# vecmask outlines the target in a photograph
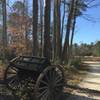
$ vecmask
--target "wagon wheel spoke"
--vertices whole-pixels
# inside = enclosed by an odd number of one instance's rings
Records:
[[[48,82],[47,82],[43,80],[41,80],[41,84],[42,83],[47,86],[48,86]]]
[[[49,81],[49,76],[48,78],[47,73],[45,76],[47,80],[48,83]]]
[[[7,88],[11,90],[16,90],[19,86],[19,82],[17,76],[17,69],[14,67],[7,67],[7,70],[6,68],[4,79],[5,79]]]
[[[48,100],[48,92],[46,92],[41,99],[42,100]]]
[[[16,71],[19,69],[14,68],[16,67],[12,67],[10,68]]]
[[[62,79],[62,77],[58,77],[60,78],[56,78],[56,84],[60,82]]]
[[[17,69],[13,68],[14,67],[9,67],[6,73],[5,72],[6,76],[5,74],[6,78],[7,79],[8,79],[12,77],[16,76],[17,72]]]
[[[40,97],[40,100],[54,100],[54,98],[58,95],[60,95],[58,94],[62,91],[63,87],[63,76],[61,70],[59,68],[53,67],[51,65],[51,68],[47,68],[44,72],[43,74],[42,72],[42,76],[41,74],[38,79],[39,79],[36,83],[36,87],[38,88],[34,88],[37,90],[37,95],[38,93],[37,97]]]
[[[20,88],[20,83],[17,77],[15,77],[8,82],[8,86],[13,90],[18,90],[16,89]]]
[[[46,93],[47,93],[48,90],[46,89],[42,91],[39,95],[39,97],[40,97]]]
[[[11,82],[10,80],[8,84],[11,84],[15,82],[16,77],[12,77]]]
[[[42,87],[40,87],[39,90],[48,89],[48,87],[46,86]]]

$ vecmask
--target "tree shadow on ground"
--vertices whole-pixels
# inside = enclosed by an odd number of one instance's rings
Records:
[[[81,67],[77,67],[78,70],[81,71],[85,71],[93,73],[100,73],[100,67],[95,68],[94,66],[94,68],[90,67],[87,63],[87,65],[85,65]]]
[[[75,95],[67,93],[63,93],[59,100],[94,100],[89,98],[86,97]]]

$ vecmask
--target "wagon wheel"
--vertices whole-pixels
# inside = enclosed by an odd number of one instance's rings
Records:
[[[35,90],[36,94],[36,98],[37,97],[41,100],[55,100],[62,91],[63,90],[64,80],[64,75],[63,70],[60,65],[53,65],[48,67],[40,74],[40,75],[37,80],[36,83]]]
[[[20,80],[18,77],[18,69],[14,67],[8,66],[6,70],[5,69],[4,80],[7,88],[12,91],[12,95],[14,96],[14,100],[16,100],[16,97],[18,97],[22,100],[23,100],[24,96],[26,98],[27,96],[27,100],[31,100],[29,99],[31,98],[29,90],[31,90],[32,89],[33,91],[34,85],[35,84],[33,79],[29,77],[28,77],[25,79]]]
[[[16,90],[18,87],[18,80],[17,75],[18,69],[17,69],[14,67],[8,66],[5,72],[4,76],[4,80],[6,85],[8,89],[12,90]]]

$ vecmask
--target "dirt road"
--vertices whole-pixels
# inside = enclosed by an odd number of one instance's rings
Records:
[[[96,100],[100,100],[100,93],[99,95],[100,91],[100,62],[95,61],[97,62],[95,62],[91,61],[93,62],[89,61],[87,61],[83,63],[87,66],[80,66],[77,71],[78,71],[79,75],[78,73],[73,79],[69,79],[69,84],[72,84],[74,86],[78,86],[76,87],[83,88],[79,90],[80,89],[77,90],[75,89],[71,92],[74,94],[80,95],[83,96],[84,95],[86,97],[92,98]],[[82,89],[86,89],[85,91],[85,93]],[[80,77],[81,80],[79,80]],[[92,93],[89,92],[92,91]]]

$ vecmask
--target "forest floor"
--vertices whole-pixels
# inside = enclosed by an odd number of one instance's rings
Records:
[[[68,72],[65,76],[66,76],[66,86],[64,88],[64,92],[62,94],[60,99],[58,100],[100,100],[100,62],[95,62],[91,61],[93,62],[87,61],[89,62],[82,62],[87,66],[83,66]],[[14,100],[12,95],[10,91],[9,93],[8,89],[7,91],[3,83],[3,79],[4,69],[3,70],[2,66],[0,66],[0,100]]]

